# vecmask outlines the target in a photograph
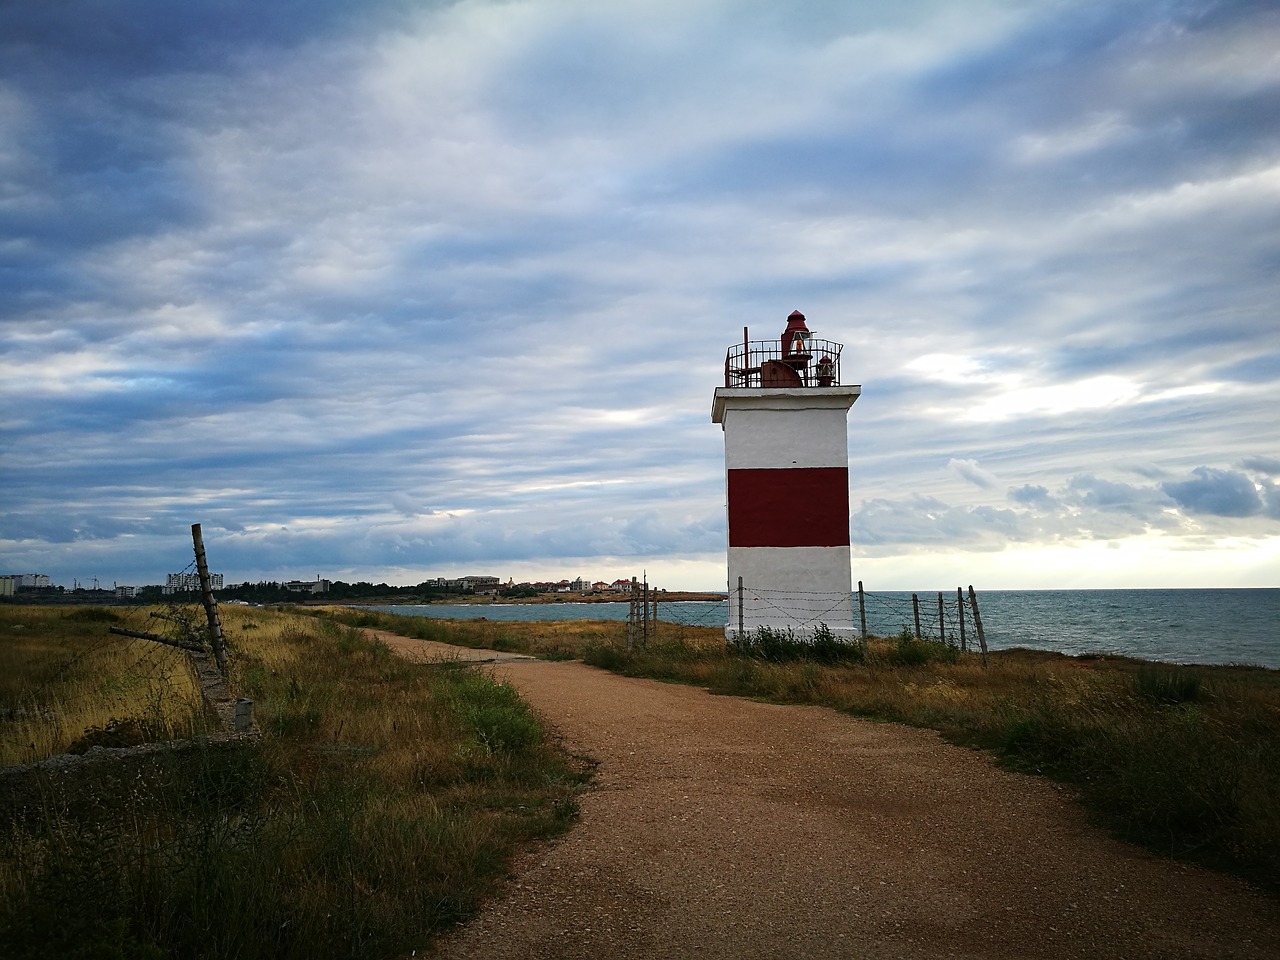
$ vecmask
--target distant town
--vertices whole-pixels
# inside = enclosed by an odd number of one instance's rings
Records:
[[[631,592],[633,580],[594,581],[578,577],[572,580],[515,582],[488,575],[433,578],[414,585],[401,586],[363,581],[352,583],[318,577],[312,580],[260,581],[226,585],[223,573],[210,573],[210,586],[217,599],[260,603],[317,600],[340,602],[385,600],[396,602],[432,602],[447,598],[482,598],[526,600],[567,598],[616,599]],[[74,580],[71,585],[53,584],[47,575],[37,573],[0,575],[0,597],[42,602],[76,601],[113,602],[157,602],[167,597],[195,595],[201,590],[198,574],[192,572],[168,573],[165,583],[137,586],[114,583],[108,588],[95,579],[85,582]]]

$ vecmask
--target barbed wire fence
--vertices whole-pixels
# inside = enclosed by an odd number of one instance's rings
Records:
[[[201,586],[200,600],[190,593],[171,596],[157,609],[151,605],[112,608],[105,619],[110,623],[102,634],[57,665],[40,684],[24,694],[25,711],[35,711],[56,720],[56,711],[42,705],[57,697],[56,688],[84,665],[109,657],[113,659],[112,674],[128,678],[127,687],[114,694],[105,683],[97,697],[123,710],[137,700],[130,692],[142,684],[154,696],[172,698],[177,695],[165,678],[174,667],[174,653],[180,651],[205,707],[214,711],[223,729],[239,734],[253,731],[252,702],[232,699],[227,683],[227,668],[219,615],[211,587],[199,524],[192,524],[194,557],[179,574],[180,579],[194,570],[199,574]],[[158,700],[154,707],[157,718],[163,713]],[[8,712],[16,714],[20,708],[14,707]]]
[[[113,607],[111,614],[116,625],[115,629],[102,634],[62,660],[46,675],[41,683],[28,689],[24,695],[26,701],[40,703],[49,690],[64,680],[82,664],[117,649],[122,656],[133,658],[124,662],[123,670],[145,679],[153,678],[164,662],[166,652],[152,644],[137,643],[134,633],[144,633],[143,628],[151,625],[148,618],[157,616],[143,607]],[[167,607],[177,619],[180,615],[178,607],[171,603]],[[194,559],[187,570],[195,569]]]
[[[779,629],[792,631],[799,639],[812,635],[815,631],[834,622],[849,622],[855,611],[857,630],[861,636],[893,637],[906,635],[916,640],[940,643],[965,651],[979,650],[986,662],[987,648],[975,589],[957,587],[954,593],[867,592],[860,581],[856,592],[850,594],[769,589],[742,584],[737,596],[721,601],[663,601],[662,591],[652,591],[643,584],[644,602],[637,601],[638,585],[634,579],[630,639],[632,645],[659,634],[659,623],[693,627],[734,627],[733,619],[757,621],[761,616]]]
[[[77,754],[91,746],[125,746],[138,742],[133,738],[165,738],[170,732],[185,728],[182,718],[201,708],[200,687],[187,650],[176,649],[190,644],[190,623],[195,620],[197,608],[172,601],[157,612],[153,606],[72,607],[58,612],[61,618],[99,626],[99,632],[75,630],[73,648],[37,667],[39,676],[17,696],[0,704],[0,720],[18,724],[7,731],[8,754],[17,762],[18,736],[31,737],[23,763],[38,764],[48,758],[36,744],[70,744]],[[188,685],[175,677],[189,671],[196,683],[194,702]],[[82,706],[68,709],[68,694]],[[162,636],[167,643],[147,642],[152,636]],[[157,615],[165,621],[162,627],[155,622]],[[77,691],[84,689],[88,695],[82,699]]]

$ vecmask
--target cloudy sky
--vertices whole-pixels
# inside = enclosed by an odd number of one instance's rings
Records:
[[[432,575],[648,577],[662,587],[725,588],[723,437],[709,410],[729,343],[777,335],[798,307],[817,336],[844,342],[843,380],[864,386],[849,419],[853,571],[871,589],[1280,585],[1280,13],[1272,2],[778,2],[774,0],[365,0],[67,0],[57,3],[0,2],[1,572],[151,584],[190,562],[189,524],[201,521],[213,566],[231,581],[304,577],[415,583]]]

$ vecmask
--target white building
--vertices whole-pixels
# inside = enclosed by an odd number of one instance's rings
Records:
[[[446,592],[466,594],[497,594],[502,586],[500,580],[497,576],[473,575],[454,579],[443,579],[438,583]]]
[[[288,592],[318,594],[327,593],[330,588],[330,580],[317,578],[316,580],[310,581],[290,581],[280,584]]]
[[[167,580],[162,592],[166,595],[183,592],[198,592],[202,589],[198,573],[185,572],[187,573],[172,573],[167,575]],[[223,590],[224,580],[222,573],[210,574],[211,590]]]
[[[32,574],[20,574],[6,575],[5,579],[12,581],[15,588],[47,588],[51,585],[50,578],[46,575],[36,573]]]

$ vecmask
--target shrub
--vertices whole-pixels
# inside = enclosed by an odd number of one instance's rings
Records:
[[[809,659],[819,663],[832,664],[863,663],[866,659],[866,648],[861,640],[848,640],[836,637],[825,623],[820,623],[814,632],[809,645]]]
[[[774,663],[811,662],[830,664],[861,662],[865,659],[865,649],[859,641],[848,641],[835,637],[825,623],[820,623],[807,638],[797,637],[791,627],[781,630],[762,625],[751,634],[743,635],[735,633],[728,641],[728,650],[739,656]]]
[[[1136,690],[1141,697],[1150,702],[1159,705],[1175,705],[1194,702],[1199,698],[1201,684],[1200,675],[1193,671],[1182,669],[1170,669],[1152,666],[1142,668],[1135,674],[1134,681]]]
[[[627,654],[611,644],[598,642],[587,645],[582,652],[582,659],[587,664],[616,672],[624,672],[630,660]]]
[[[96,746],[111,748],[131,747],[150,742],[168,739],[168,731],[162,726],[158,727],[142,718],[128,717],[126,718],[113,718],[103,725],[89,728],[66,748],[68,753],[81,754]]]
[[[945,643],[924,639],[919,639],[905,626],[896,639],[895,645],[889,657],[891,663],[896,666],[913,667],[923,666],[932,662],[953,663],[958,662],[959,652],[956,648]]]
[[[104,607],[90,606],[92,607],[78,607],[63,614],[63,620],[86,623],[112,623],[119,622],[121,618],[115,611]]]
[[[465,726],[489,752],[511,752],[538,744],[543,738],[543,728],[511,685],[499,682],[484,674],[467,671],[458,677],[454,688],[455,710]]]

